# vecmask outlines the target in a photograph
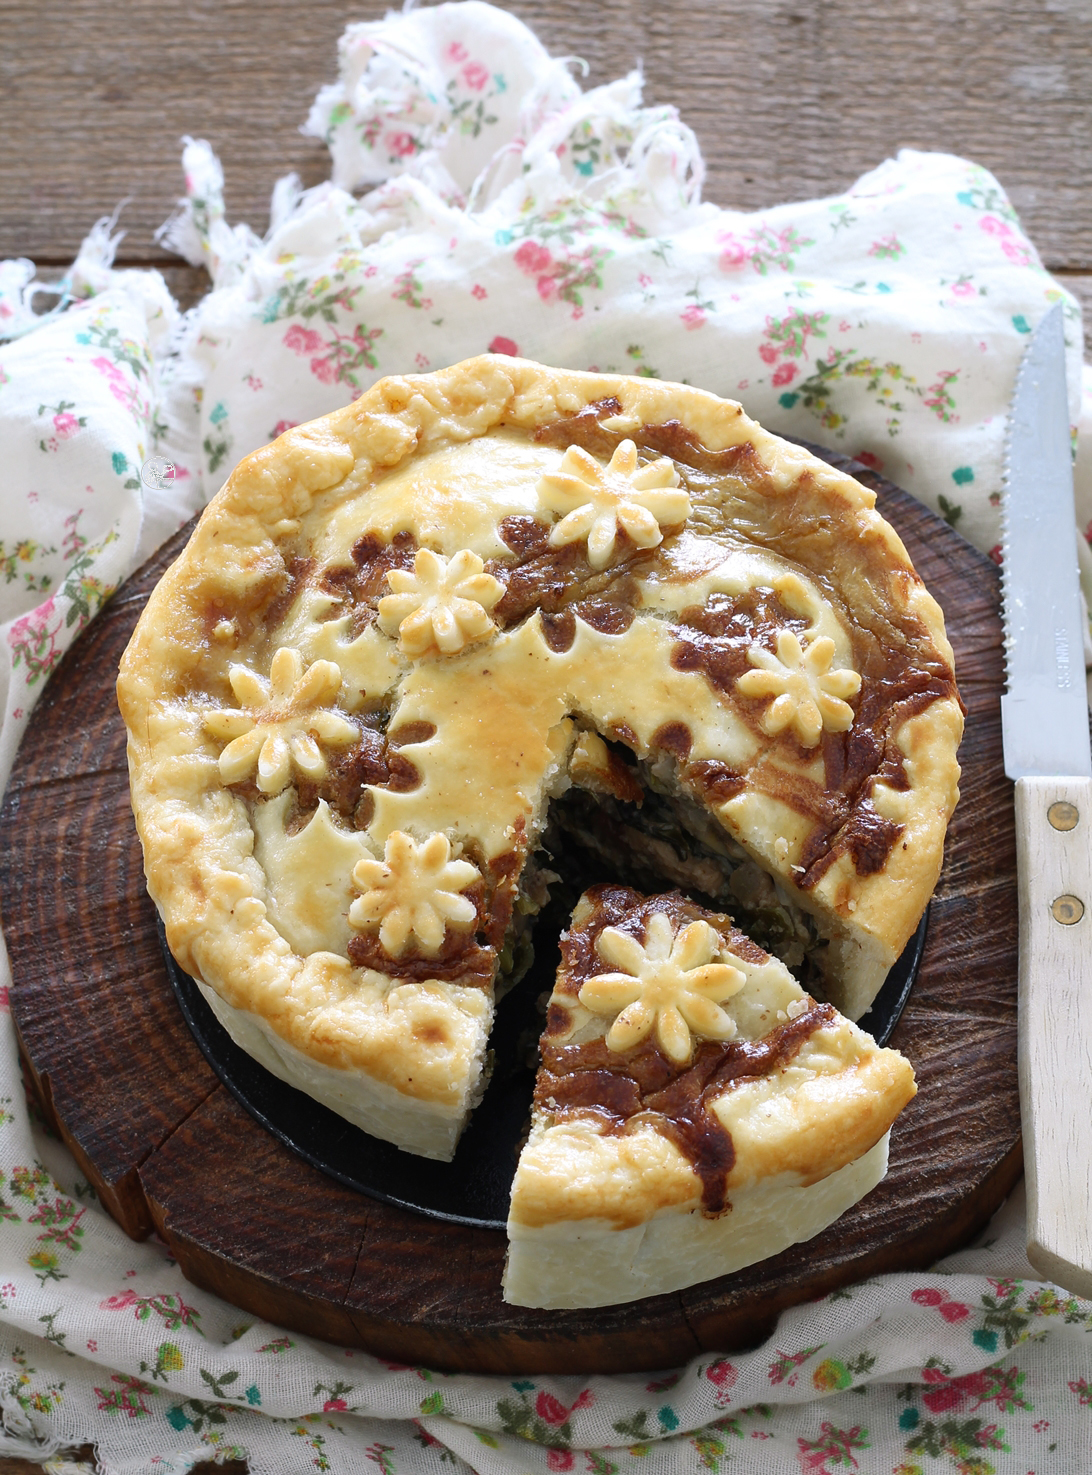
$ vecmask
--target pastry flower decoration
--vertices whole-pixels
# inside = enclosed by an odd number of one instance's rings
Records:
[[[636,1046],[655,1029],[657,1041],[669,1058],[678,1063],[690,1057],[692,1032],[699,1037],[726,1040],[736,1035],[735,1021],[718,1006],[739,992],[747,981],[743,970],[712,960],[719,955],[723,941],[709,923],[695,920],[676,933],[668,916],[658,911],[649,918],[644,946],[633,936],[613,927],[604,928],[595,941],[596,952],[619,971],[592,976],[580,989],[579,1002],[595,1014],[616,1016],[605,1040],[609,1049],[621,1052]]]
[[[678,474],[671,460],[663,457],[638,469],[636,444],[628,439],[618,444],[606,468],[581,447],[569,446],[557,472],[544,474],[537,487],[540,503],[548,510],[562,515],[550,533],[549,544],[557,547],[587,539],[589,565],[596,569],[603,569],[613,557],[619,528],[640,548],[652,548],[662,543],[662,526],[683,525],[690,513],[689,493],[678,488]]]
[[[352,902],[349,912],[349,923],[360,930],[378,930],[380,943],[391,957],[401,956],[414,938],[425,956],[436,956],[443,942],[447,924],[465,932],[474,922],[478,911],[473,901],[459,893],[482,877],[478,868],[466,860],[452,860],[448,837],[439,831],[420,844],[404,832],[394,831],[386,838],[384,861],[367,858],[357,861],[352,874],[353,883],[363,894]]]
[[[783,629],[777,633],[776,655],[759,646],[751,646],[747,658],[753,668],[737,678],[736,687],[746,697],[759,698],[772,695],[775,699],[762,715],[761,726],[768,735],[775,736],[791,726],[803,747],[815,747],[824,731],[843,732],[850,728],[854,715],[845,698],[855,696],[861,688],[861,676],[850,668],[831,669],[836,645],[828,635],[813,640],[804,649],[794,631]]]
[[[490,612],[505,592],[503,583],[484,572],[483,560],[470,550],[461,550],[449,560],[423,547],[416,553],[413,571],[392,569],[386,575],[393,593],[378,601],[378,621],[385,634],[398,637],[400,649],[413,659],[438,649],[442,654],[454,654],[496,629]]]
[[[222,708],[205,713],[204,726],[214,737],[227,742],[219,757],[220,773],[225,785],[243,781],[257,769],[257,787],[270,796],[279,795],[290,782],[293,767],[309,780],[318,781],[327,775],[327,762],[318,742],[331,746],[346,746],[359,736],[358,728],[332,706],[342,683],[338,664],[322,659],[305,668],[299,650],[282,646],[273,657],[268,682],[244,665],[232,665],[228,680],[241,709]]]

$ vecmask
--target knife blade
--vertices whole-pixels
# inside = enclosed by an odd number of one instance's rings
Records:
[[[1021,361],[1010,410],[1003,498],[1002,581],[1004,605],[1007,693],[1001,698],[1005,772],[1014,780],[1019,911],[1019,1072],[1027,1200],[1027,1254],[1038,1271],[1072,1292],[1092,1297],[1092,882],[1092,764],[1084,671],[1062,309],[1060,303],[1041,320]]]

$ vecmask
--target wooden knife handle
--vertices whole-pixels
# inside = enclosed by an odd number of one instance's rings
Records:
[[[1016,836],[1019,891],[1019,1073],[1028,1212],[1027,1257],[1044,1276],[1080,1296],[1092,1297],[1092,778],[1020,778],[1015,787]]]

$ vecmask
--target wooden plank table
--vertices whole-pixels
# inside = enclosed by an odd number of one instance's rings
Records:
[[[708,166],[706,198],[746,210],[839,190],[900,146],[957,151],[990,168],[1006,187],[1049,268],[1092,305],[1092,153],[1087,99],[1092,93],[1092,9],[1081,0],[948,0],[880,6],[860,0],[619,0],[597,7],[584,0],[513,0],[509,8],[534,28],[552,53],[586,57],[592,86],[643,62],[648,100],[674,103],[698,134]],[[68,265],[91,221],[128,199],[121,221],[127,232],[119,263],[172,265],[152,237],[180,191],[179,138],[186,133],[208,138],[225,164],[229,218],[263,229],[274,179],[293,168],[308,186],[327,176],[326,149],[297,132],[319,85],[335,76],[335,43],[346,22],[383,14],[381,0],[311,0],[304,9],[286,0],[132,0],[121,8],[94,0],[0,0],[4,39],[0,52],[0,256],[23,255],[52,266]],[[170,281],[189,300],[201,291],[199,275],[173,266]]]
[[[1092,8],[1078,0],[957,0],[878,6],[866,0],[620,0],[594,7],[586,0],[514,0],[508,7],[531,25],[553,53],[584,56],[590,65],[588,85],[604,82],[643,62],[647,100],[674,103],[699,136],[708,166],[706,199],[746,209],[839,190],[900,146],[950,150],[991,168],[1008,190],[1046,264],[1092,310],[1092,155],[1087,97],[1092,93]],[[25,256],[56,272],[69,263],[89,225],[126,198],[119,265],[159,265],[184,305],[197,300],[208,281],[155,245],[154,234],[180,190],[179,138],[184,132],[208,138],[226,167],[228,217],[264,229],[271,187],[278,175],[293,168],[309,186],[327,175],[325,149],[297,132],[317,88],[335,76],[335,42],[346,22],[379,16],[386,7],[377,1],[313,0],[305,7],[282,0],[132,0],[123,7],[89,0],[0,0],[0,257]],[[0,1456],[0,1475],[27,1475],[39,1466]]]

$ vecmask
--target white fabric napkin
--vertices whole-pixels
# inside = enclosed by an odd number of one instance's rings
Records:
[[[1066,303],[1074,426],[1092,427],[1092,390],[1082,399],[1079,307],[1045,272],[1001,187],[986,171],[953,156],[903,151],[838,196],[745,215],[701,203],[701,150],[673,109],[643,106],[638,73],[587,93],[517,19],[475,0],[348,27],[341,43],[339,81],[321,91],[306,126],[331,148],[333,180],[303,194],[292,177],[278,184],[266,238],[225,220],[221,168],[206,143],[185,145],[186,196],[163,238],[212,273],[214,290],[182,320],[156,272],[113,271],[111,222],[99,222],[45,316],[29,262],[0,262],[0,696],[0,776],[6,777],[27,716],[59,657],[126,574],[215,491],[237,460],[287,427],[347,403],[380,376],[438,367],[487,348],[569,366],[677,377],[738,399],[769,427],[844,449],[914,493],[995,558],[1006,403],[1027,336],[1052,301]],[[1022,1203],[1015,1197],[983,1243],[928,1274],[884,1277],[785,1314],[772,1341],[752,1353],[705,1357],[663,1377],[569,1378],[444,1376],[325,1346],[263,1324],[187,1284],[157,1243],[132,1244],[98,1207],[67,1154],[32,1122],[23,1100],[10,1018],[0,1024],[0,1450],[42,1454],[93,1439],[108,1471],[186,1471],[198,1458],[247,1456],[254,1471],[593,1471],[752,1471],[1043,1472],[1092,1466],[1092,1306],[1038,1283],[1022,1255]],[[1078,441],[1078,524],[1092,533],[1092,432]],[[139,470],[153,455],[173,462],[176,478],[161,492]]]

